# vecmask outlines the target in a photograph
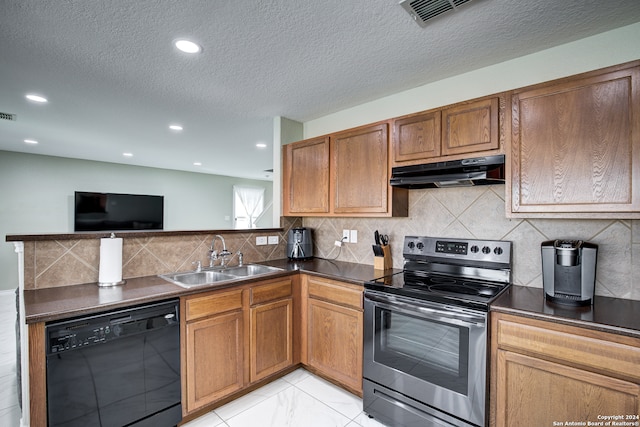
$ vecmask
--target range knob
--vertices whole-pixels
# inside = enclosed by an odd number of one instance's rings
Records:
[[[501,255],[503,253],[503,249],[499,247],[496,247],[494,250],[494,254],[497,255]]]
[[[473,245],[470,249],[471,252],[474,253],[478,253],[479,251],[479,247],[477,245]]]
[[[412,249],[415,247],[415,243],[412,241],[411,240],[408,244],[408,246],[411,250]]]
[[[483,254],[488,254],[492,251],[491,250],[488,246],[484,246],[482,249]]]
[[[422,250],[424,246],[425,245],[421,242],[418,242],[416,246],[418,248],[416,249]]]

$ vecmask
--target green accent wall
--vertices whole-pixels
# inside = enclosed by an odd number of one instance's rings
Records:
[[[192,230],[231,229],[233,225],[233,185],[247,185],[265,188],[265,207],[273,198],[273,182],[231,177],[91,161],[4,151],[0,151],[0,235],[2,239],[0,246],[0,290],[17,288],[18,284],[18,265],[13,243],[4,242],[7,234],[67,233],[73,231],[74,191],[85,191],[163,195],[165,204],[165,230]],[[272,227],[272,212],[266,212],[261,227]]]

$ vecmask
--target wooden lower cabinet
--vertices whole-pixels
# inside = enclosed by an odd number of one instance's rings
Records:
[[[181,329],[183,416],[190,415],[225,399],[293,365],[294,361],[293,340],[294,331],[293,322],[294,304],[293,279],[288,277],[251,283],[228,290],[215,291],[183,297],[181,301],[182,322]]]
[[[613,415],[639,415],[640,411],[640,339],[500,313],[492,313],[491,420],[491,426],[543,426],[564,425],[566,421],[593,423],[604,421],[598,416]]]
[[[303,362],[315,371],[340,384],[362,397],[362,372],[363,326],[362,290],[352,285],[306,275],[303,280],[306,290],[306,300],[307,326],[303,344],[306,348],[303,358]]]
[[[251,314],[250,348],[250,381],[254,382],[267,377],[292,365],[293,361],[293,303],[291,278],[274,282],[251,289],[253,302],[259,301],[260,303],[252,306],[250,310]]]
[[[182,312],[186,323],[182,334],[183,400],[183,414],[188,414],[239,390],[244,386],[243,363],[244,354],[242,296],[242,289],[185,299]],[[209,311],[204,311],[203,307],[209,307]]]

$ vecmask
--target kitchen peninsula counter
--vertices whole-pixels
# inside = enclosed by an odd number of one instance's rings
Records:
[[[579,327],[633,337],[640,338],[640,301],[600,296],[595,296],[593,305],[581,307],[572,307],[546,301],[544,297],[544,291],[540,288],[517,286],[511,286],[507,291],[491,304],[490,311],[505,313]]]
[[[207,285],[185,288],[171,283],[157,276],[150,276],[126,279],[125,285],[110,287],[99,287],[97,283],[30,290],[24,290],[25,316],[27,323],[44,322],[83,315],[157,301],[245,284],[254,280],[280,277],[300,272],[360,285],[383,274],[378,270],[374,270],[372,265],[360,264],[320,259],[316,258],[308,261],[290,261],[285,259],[260,262],[259,264],[281,268],[284,271],[243,279],[239,279],[224,285]]]

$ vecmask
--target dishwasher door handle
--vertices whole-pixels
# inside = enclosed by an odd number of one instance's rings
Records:
[[[132,316],[130,315],[122,317],[118,318],[110,319],[110,324],[114,325],[117,324],[127,323],[132,321]]]

